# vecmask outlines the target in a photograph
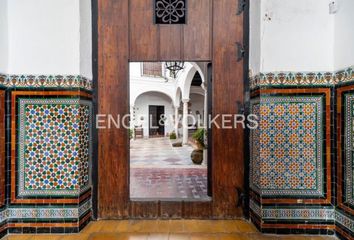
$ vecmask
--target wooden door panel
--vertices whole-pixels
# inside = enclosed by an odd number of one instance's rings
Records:
[[[129,4],[130,14],[129,24],[130,26],[130,61],[154,61],[158,59],[159,38],[158,31],[158,25],[152,24],[154,14],[152,6],[152,0],[130,0],[130,6]]]
[[[211,0],[188,0],[187,24],[183,26],[183,52],[184,60],[199,61],[211,61],[211,37],[212,13],[211,6],[212,8]]]
[[[212,96],[214,117],[218,114],[236,114],[236,105],[237,101],[243,102],[243,61],[237,62],[236,55],[236,41],[242,42],[243,36],[243,17],[236,15],[237,0],[219,0],[213,2],[213,91]],[[242,210],[235,207],[236,200],[236,187],[243,187],[243,164],[243,129],[239,125],[237,129],[221,129],[213,128],[212,142],[213,182],[214,215],[219,216],[242,216]]]
[[[183,41],[182,34],[182,25],[159,25],[159,45],[160,43],[159,50],[160,54],[159,57],[161,61],[166,60],[179,60],[183,59],[182,50],[182,39]]]
[[[100,114],[111,114],[112,116],[123,115],[128,112],[128,57],[129,53],[128,32],[128,0],[114,0],[112,1],[98,1],[98,29],[99,33],[98,46],[99,50],[98,55],[98,108]],[[125,129],[111,128],[113,129],[100,129],[98,132],[98,172],[99,176],[98,187],[98,211],[99,217],[106,218],[113,218],[127,216],[128,212],[129,189],[128,178],[128,135]]]
[[[212,111],[214,115],[223,113],[232,114],[237,112],[237,102],[243,102],[243,61],[236,62],[236,41],[243,42],[243,15],[236,16],[238,0],[188,0],[188,6],[187,25],[155,25],[152,18],[153,0],[104,0],[98,2],[98,78],[97,91],[98,113],[102,114],[123,115],[129,112],[128,84],[129,76],[129,60],[137,61],[188,60],[192,61],[211,60],[213,64]],[[149,217],[218,218],[236,218],[242,216],[242,210],[236,207],[236,187],[243,188],[244,165],[243,158],[243,129],[213,129],[211,146],[212,150],[212,201],[200,202],[132,202],[129,198],[129,138],[128,131],[123,128],[117,128],[98,130],[98,212],[100,218],[145,218]]]

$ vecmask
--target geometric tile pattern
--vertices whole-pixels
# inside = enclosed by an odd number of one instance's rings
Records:
[[[91,103],[88,101],[81,101],[77,98],[72,98],[68,99],[64,98],[49,99],[29,98],[21,98],[19,101],[19,123],[18,174],[18,196],[69,196],[76,195],[88,189],[91,185],[89,180],[91,149],[90,143]]]
[[[254,201],[250,199],[250,207],[254,213],[264,220],[295,220],[335,220],[335,211],[333,207],[317,206],[318,207],[308,206],[289,207],[265,206],[261,206]]]
[[[84,89],[90,91],[93,89],[93,84],[92,80],[82,76],[78,75],[8,75],[0,73],[0,86],[5,87],[28,88],[79,88]]]
[[[0,225],[5,221],[7,220],[7,209],[2,209],[4,210],[0,210]]]
[[[354,164],[354,150],[353,152],[354,146],[354,93],[346,93],[345,96],[345,101],[344,108],[345,106],[344,117],[345,118],[344,125],[344,137],[345,141],[344,146],[344,156],[343,160],[344,170],[344,196],[345,201],[344,202],[349,204],[354,208],[354,176],[353,172]]]
[[[91,199],[79,205],[79,208],[75,207],[56,207],[52,206],[36,207],[30,208],[32,207],[10,207],[4,211],[2,216],[0,212],[0,222],[5,220],[10,220],[15,219],[13,220],[24,219],[34,219],[38,220],[45,219],[77,219],[84,215],[87,211],[91,209],[92,205]]]
[[[354,221],[353,216],[351,219],[349,216],[345,215],[338,211],[337,212],[336,210],[335,215],[336,222],[340,224],[346,228],[353,234],[354,234]]]
[[[258,217],[262,218],[262,209],[260,205],[251,199],[250,198],[249,204],[250,208]]]
[[[6,204],[5,197],[5,193],[6,185],[5,187],[6,181],[6,171],[5,166],[6,156],[5,147],[6,149],[5,129],[5,92],[4,90],[0,90],[0,208]]]
[[[335,212],[333,207],[328,208],[324,207],[319,207],[315,208],[311,207],[297,208],[274,208],[276,207],[270,208],[264,207],[262,210],[262,219],[272,219],[283,220],[287,219],[292,220],[333,220],[335,219]]]
[[[259,132],[255,132],[251,133],[251,138],[258,134],[259,138],[250,140],[252,144],[251,179],[251,187],[265,196],[323,196],[324,179],[323,178],[323,122],[323,96],[286,96],[262,97],[261,102],[253,100],[252,105],[252,113],[259,111]]]
[[[276,86],[280,87],[285,86],[299,86],[297,85],[306,86],[331,86],[331,85],[347,83],[354,80],[354,66],[337,71],[333,72],[276,72],[260,73],[254,76],[250,76],[250,88],[254,89],[258,87],[265,87]]]

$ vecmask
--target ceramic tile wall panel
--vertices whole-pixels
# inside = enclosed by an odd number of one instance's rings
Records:
[[[11,128],[11,137],[8,141],[11,146],[9,162],[8,166],[11,171],[11,190],[9,194],[10,202],[0,215],[9,233],[22,232],[23,228],[31,229],[32,232],[42,233],[55,231],[64,232],[76,232],[90,220],[92,207],[91,198],[92,118],[92,97],[90,93],[77,90],[60,91],[48,90],[13,90],[8,94],[11,101],[11,117],[9,121]]]
[[[337,147],[338,151],[337,162],[337,188],[336,221],[336,229],[338,234],[345,237],[350,236],[354,236],[354,183],[353,179],[354,161],[353,153],[354,139],[354,88],[353,84],[348,86],[340,87],[337,90],[337,127],[338,131],[337,138]]]
[[[276,89],[264,89],[253,91],[250,108],[252,113],[259,116],[259,128],[250,132],[250,180],[251,196],[250,205],[252,221],[258,226],[261,231],[275,233],[293,233],[334,234],[335,211],[331,201],[332,192],[331,159],[330,151],[331,147],[331,88],[294,88]]]
[[[0,90],[0,239],[6,232],[5,226],[6,222],[6,173],[5,164],[6,160],[5,143],[5,92],[4,90]]]
[[[269,96],[253,100],[252,109],[256,115],[259,110],[260,118],[260,124],[259,129],[252,131],[251,136],[252,149],[251,178],[251,188],[264,196],[271,196],[275,197],[290,196],[303,197],[324,196],[324,174],[323,170],[324,158],[323,135],[324,137],[323,114],[324,96]],[[259,134],[259,142],[253,138]],[[259,146],[259,157],[257,150]]]
[[[262,189],[262,187],[260,182],[261,172],[261,168],[258,166],[261,166],[260,145],[260,133],[261,131],[259,126],[258,128],[250,130],[250,156],[251,154],[250,160],[251,158],[250,167],[250,188],[254,191],[260,194],[260,189]],[[255,115],[256,115],[259,120],[260,118],[260,99],[258,98],[254,98],[256,99],[252,99],[251,103],[250,112]]]
[[[353,154],[354,154],[353,150],[354,146],[354,93],[348,93],[344,95],[344,109],[345,107],[344,116],[344,146],[342,145],[344,147],[343,168],[343,178],[344,184],[343,188],[344,192],[343,196],[344,203],[348,204],[352,208],[354,208],[354,176],[353,172],[354,168],[354,159]]]
[[[5,167],[5,159],[6,155],[5,150],[5,92],[4,90],[0,90],[0,210],[5,204],[5,180],[6,176]]]
[[[74,197],[90,188],[89,175],[90,150],[90,130],[89,125],[91,117],[91,102],[80,100],[77,98],[56,98],[51,99],[19,98],[18,101],[18,162],[18,196],[22,197],[55,196],[61,196]]]

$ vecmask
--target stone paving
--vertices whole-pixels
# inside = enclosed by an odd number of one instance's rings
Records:
[[[173,147],[171,141],[167,138],[151,138],[149,139],[139,139],[131,141],[130,158],[130,198],[167,199],[207,199],[207,169],[205,165],[196,165],[190,160],[190,155],[193,150],[191,146]]]

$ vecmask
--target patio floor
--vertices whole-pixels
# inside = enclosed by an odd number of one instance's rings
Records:
[[[167,138],[151,138],[149,139],[139,139],[131,141],[130,158],[130,197],[133,198],[164,199],[168,198],[175,199],[204,199],[208,198],[207,193],[207,167],[204,165],[195,165],[191,160],[190,155],[193,150],[191,146],[173,147],[171,141]]]

